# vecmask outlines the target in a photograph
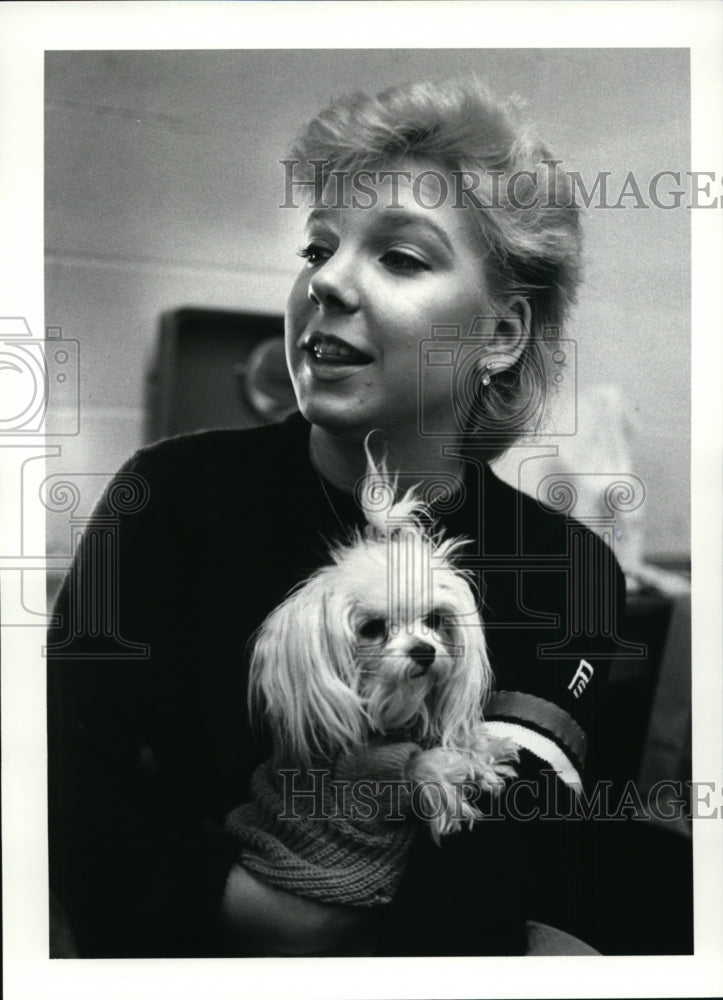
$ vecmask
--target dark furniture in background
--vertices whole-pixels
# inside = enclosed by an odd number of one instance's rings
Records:
[[[145,442],[150,443],[159,439],[198,430],[223,427],[248,428],[281,419],[296,408],[291,383],[286,370],[283,345],[284,325],[282,316],[188,307],[165,313],[161,316],[156,351],[146,382],[146,407]]]

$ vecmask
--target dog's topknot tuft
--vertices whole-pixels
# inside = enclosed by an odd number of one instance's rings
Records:
[[[366,518],[371,534],[376,537],[387,537],[397,533],[406,527],[418,531],[423,530],[423,518],[429,511],[429,506],[420,498],[417,485],[408,489],[400,500],[396,499],[398,487],[398,474],[390,474],[384,457],[377,465],[371,454],[369,443],[372,431],[365,437],[364,446],[367,462],[367,473],[358,485],[357,496]]]

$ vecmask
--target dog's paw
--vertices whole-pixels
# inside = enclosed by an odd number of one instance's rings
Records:
[[[454,789],[456,795],[454,808],[444,813],[437,819],[433,819],[430,823],[430,828],[433,839],[438,843],[441,837],[460,832],[464,829],[471,830],[475,823],[483,819],[484,815],[473,803],[469,797],[469,783],[465,783],[464,790],[458,786]]]
[[[498,794],[504,787],[507,780],[514,779],[517,774],[515,766],[519,759],[519,749],[515,743],[508,739],[502,739],[488,735],[483,729],[478,734],[477,743],[472,752],[471,757],[472,779],[478,783],[482,789],[492,794]]]
[[[475,763],[469,754],[454,749],[438,747],[416,753],[410,760],[408,773],[413,789],[412,802],[418,818],[428,823],[433,839],[438,843],[441,837],[458,832],[465,827],[470,827],[483,816],[470,800],[479,789],[479,782],[475,775]]]
[[[407,777],[411,780],[413,792],[412,802],[417,804],[416,815],[428,823],[434,840],[472,826],[484,816],[476,804],[481,791],[496,796],[502,791],[507,781],[516,777],[515,763],[519,760],[519,750],[512,741],[491,736],[481,727],[472,745],[461,747],[437,747],[415,753],[409,760]]]
[[[439,782],[449,784],[460,783],[472,778],[472,763],[470,755],[456,748],[442,747],[434,747],[426,750],[420,750],[411,756],[408,764],[407,775],[412,782],[413,786],[428,782],[434,783]]]
[[[466,783],[447,783],[436,779],[419,786],[418,806],[419,818],[427,823],[434,841],[439,844],[441,837],[456,833],[465,828],[471,828],[476,821],[482,818],[482,813],[468,800],[465,790]]]

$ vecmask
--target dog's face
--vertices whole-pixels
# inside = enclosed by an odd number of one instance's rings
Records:
[[[456,675],[468,668],[471,640],[481,637],[481,626],[472,592],[466,579],[451,564],[449,556],[420,531],[404,530],[390,537],[361,544],[344,552],[337,565],[333,583],[346,594],[347,616],[342,641],[352,645],[358,669],[357,689],[373,730],[383,733],[407,730],[428,731],[435,723],[434,714],[440,703],[440,693],[455,686]]]
[[[407,526],[382,538],[360,538],[356,544],[335,550],[333,563],[319,571],[268,617],[259,636],[252,661],[251,699],[263,703],[283,748],[302,760],[353,746],[373,734],[404,734],[445,744],[458,740],[479,718],[481,702],[492,681],[476,599],[465,576],[453,566],[451,556],[460,543],[435,541],[421,529]]]

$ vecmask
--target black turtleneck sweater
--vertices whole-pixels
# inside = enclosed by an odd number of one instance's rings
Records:
[[[329,543],[364,520],[353,498],[321,482],[308,457],[309,425],[297,415],[280,425],[248,431],[211,431],[161,442],[138,452],[119,472],[93,515],[56,605],[56,624],[49,636],[49,775],[51,888],[66,912],[82,957],[146,957],[224,955],[216,922],[221,894],[238,849],[223,829],[224,816],[248,798],[251,773],[268,755],[268,741],[249,721],[246,705],[247,652],[254,631],[294,585],[327,560]],[[595,716],[624,604],[624,579],[608,547],[581,525],[540,505],[499,480],[472,449],[466,450],[463,496],[436,511],[448,535],[472,538],[459,562],[476,578],[498,695],[486,716],[500,732],[513,735],[521,745],[520,776],[534,783],[519,794],[517,819],[507,810],[438,846],[420,837],[396,900],[384,910],[380,953],[391,955],[520,954],[525,950],[525,918],[535,917],[589,937],[594,924],[594,861],[585,852],[594,842],[579,820],[521,819],[518,814],[569,812],[569,776],[596,776],[600,742]],[[581,661],[588,684],[572,683]]]

